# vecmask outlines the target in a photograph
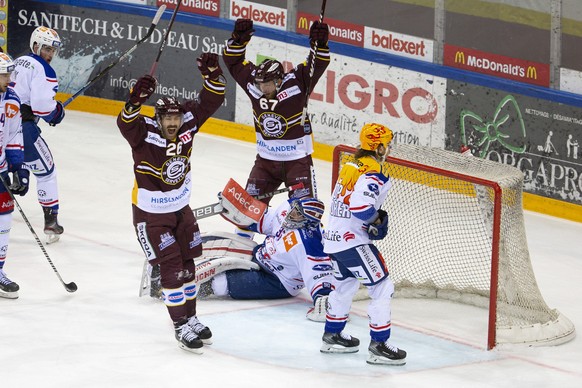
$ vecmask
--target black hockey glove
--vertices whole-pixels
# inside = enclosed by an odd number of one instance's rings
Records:
[[[203,53],[197,60],[197,65],[202,75],[206,79],[215,80],[223,73],[219,63],[218,55],[214,53]]]
[[[371,240],[380,240],[386,237],[388,230],[388,216],[385,210],[379,209],[378,212],[378,216],[375,221],[369,224],[368,229],[368,234]]]
[[[315,45],[316,42],[319,47],[325,47],[327,44],[329,36],[329,26],[325,23],[320,23],[319,21],[315,21],[310,28],[310,32],[309,36],[311,45]]]
[[[147,74],[139,78],[130,92],[129,103],[135,106],[141,105],[154,93],[156,85],[156,81],[154,77]]]
[[[244,19],[240,18],[236,20],[234,30],[232,33],[232,37],[233,41],[241,45],[245,45],[249,42],[255,31],[253,27],[253,21],[250,19]]]
[[[28,192],[29,186],[29,177],[30,173],[27,169],[21,168],[13,172],[13,181],[11,185],[10,184],[10,189],[14,195],[18,195],[23,196]]]

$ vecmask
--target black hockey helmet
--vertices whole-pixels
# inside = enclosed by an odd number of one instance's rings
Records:
[[[272,59],[267,59],[260,64],[256,71],[255,76],[255,83],[262,83],[272,81],[276,81],[283,78],[284,73],[283,66],[280,62]]]
[[[184,110],[176,98],[172,97],[162,97],[155,102],[155,117],[158,124],[158,127],[163,137],[169,140],[174,140],[177,133],[184,123]],[[176,122],[171,115],[179,116],[179,122]]]
[[[159,116],[170,114],[179,114],[184,113],[183,109],[181,105],[175,97],[163,97],[158,99],[155,105],[155,113],[157,118],[159,119]]]

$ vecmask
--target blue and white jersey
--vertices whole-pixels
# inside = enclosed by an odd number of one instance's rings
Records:
[[[267,211],[257,226],[257,232],[267,234],[264,242],[259,247],[254,257],[261,267],[277,276],[287,291],[294,296],[298,294],[302,288],[307,288],[312,297],[323,288],[330,288],[334,281],[331,259],[323,252],[321,228],[315,228],[287,229],[282,227],[282,223],[290,209],[290,202],[286,201],[274,210]]]
[[[58,90],[58,80],[54,69],[46,61],[36,54],[31,53],[20,57],[15,60],[15,69],[11,76],[14,86],[13,86],[23,105],[27,105],[31,107],[34,116],[43,117],[50,115],[56,108],[56,102],[54,98]]]
[[[332,195],[328,224],[323,235],[323,240],[326,253],[330,254],[340,252],[356,246],[371,243],[367,230],[370,222],[376,217],[377,210],[381,208],[388,194],[391,184],[388,176],[383,173],[385,166],[381,165],[372,157],[363,157],[359,159],[351,159],[343,166]]]
[[[14,166],[18,166],[24,161],[24,152],[21,122],[20,101],[14,90],[8,87],[6,92],[0,94],[0,171],[6,171],[9,163]]]

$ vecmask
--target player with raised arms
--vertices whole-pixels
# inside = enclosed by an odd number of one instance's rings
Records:
[[[138,79],[130,94],[128,101],[118,116],[117,124],[123,136],[131,146],[134,165],[135,181],[132,196],[133,222],[138,240],[149,263],[153,266],[159,264],[163,299],[175,329],[175,336],[181,348],[194,353],[201,353],[203,344],[211,344],[212,332],[200,322],[196,315],[196,275],[194,259],[202,254],[202,241],[197,221],[189,205],[192,189],[191,156],[194,137],[206,121],[223,104],[226,83],[219,65],[217,54],[205,53],[196,61],[203,78],[203,86],[197,100],[188,100],[181,103],[173,97],[162,97],[155,104],[155,117],[140,115],[141,107],[155,91],[156,81],[151,75],[145,75]]]
[[[310,43],[312,47],[317,46],[317,50],[311,50],[307,60],[286,73],[281,62],[270,58],[257,65],[246,58],[246,48],[254,33],[253,21],[249,19],[237,19],[232,34],[225,47],[223,59],[230,73],[249,98],[252,106],[257,148],[256,160],[246,183],[246,191],[251,195],[256,196],[276,190],[282,183],[289,187],[302,181],[303,188],[289,192],[289,198],[317,197],[312,155],[313,151],[312,124],[308,118],[301,126],[302,111],[308,97],[308,88],[315,86],[329,64],[330,58],[327,42],[329,33],[327,24],[316,22],[312,24],[310,32]],[[313,61],[313,73],[310,77],[310,61]],[[267,197],[262,200],[268,204],[271,197]]]

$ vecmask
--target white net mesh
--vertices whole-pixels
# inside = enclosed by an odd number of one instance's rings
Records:
[[[496,330],[490,331],[489,348],[501,343],[555,344],[569,341],[574,335],[574,326],[556,310],[549,309],[538,288],[530,261],[525,232],[522,208],[522,194],[523,176],[519,170],[507,165],[433,148],[407,145],[399,145],[392,150],[389,171],[393,184],[383,208],[388,212],[390,230],[386,239],[376,242],[386,261],[396,288],[396,296],[417,297],[438,297],[489,308],[490,295],[497,293],[495,318],[489,323]],[[499,267],[497,289],[491,290],[492,259],[494,228],[494,182],[502,189],[499,231]],[[491,186],[471,183],[472,177],[490,181]],[[354,149],[342,153],[336,171]],[[405,161],[413,162],[419,166],[408,166]]]

